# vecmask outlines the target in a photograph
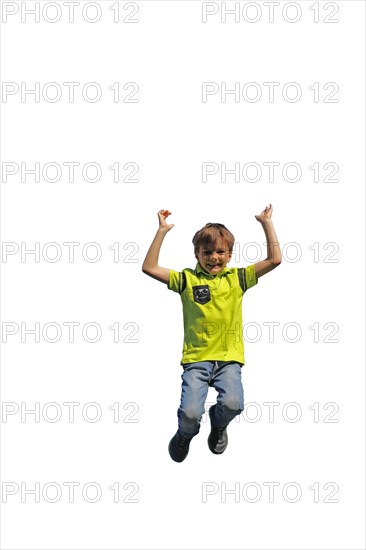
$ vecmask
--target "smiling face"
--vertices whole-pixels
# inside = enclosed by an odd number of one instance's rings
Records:
[[[230,260],[232,256],[226,243],[222,238],[211,245],[200,245],[198,253],[195,254],[196,259],[204,270],[212,275],[215,275],[222,271]]]

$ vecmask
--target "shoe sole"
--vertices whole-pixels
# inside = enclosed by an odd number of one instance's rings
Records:
[[[209,448],[212,453],[216,455],[219,455],[224,453],[228,445],[228,442],[225,448],[221,451],[217,451],[211,448],[209,443],[209,439],[207,440],[208,446]]]

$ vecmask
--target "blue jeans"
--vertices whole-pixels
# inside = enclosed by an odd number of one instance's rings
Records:
[[[205,411],[205,403],[209,386],[214,387],[218,393],[217,402],[212,411],[212,424],[216,427],[226,427],[233,418],[244,410],[244,398],[241,377],[241,364],[231,361],[203,361],[183,365],[181,403],[177,412],[178,418],[178,431],[182,437],[191,438],[198,434],[202,415]]]

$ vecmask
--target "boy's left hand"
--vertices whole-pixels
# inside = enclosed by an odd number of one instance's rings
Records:
[[[256,220],[262,223],[263,222],[267,220],[271,219],[271,217],[273,209],[271,204],[265,208],[260,215],[255,215]]]

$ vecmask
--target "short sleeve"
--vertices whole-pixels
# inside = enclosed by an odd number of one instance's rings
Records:
[[[174,270],[170,270],[169,277],[169,279],[167,287],[168,289],[178,293],[180,292],[182,276],[182,273]]]
[[[254,286],[258,283],[258,280],[255,269],[255,264],[252,264],[244,269],[245,275],[245,283],[246,290]]]

